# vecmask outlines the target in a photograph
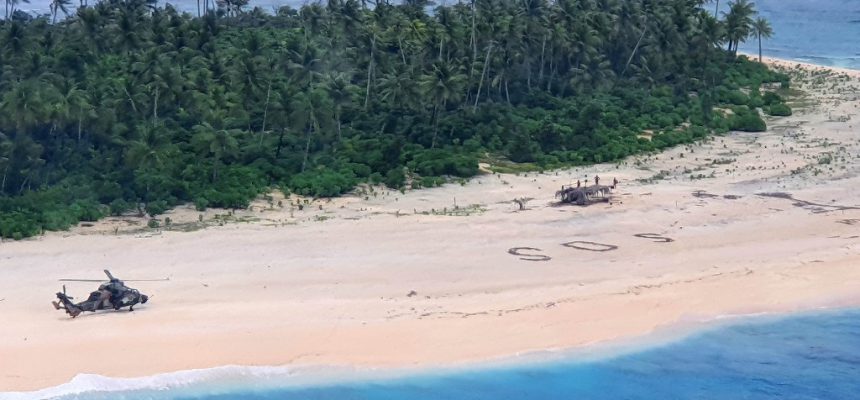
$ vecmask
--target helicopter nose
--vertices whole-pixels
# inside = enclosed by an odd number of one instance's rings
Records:
[[[141,303],[145,304],[148,300],[149,297],[146,295],[141,295]]]

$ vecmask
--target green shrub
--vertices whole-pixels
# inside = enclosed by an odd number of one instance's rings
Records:
[[[749,132],[762,132],[767,129],[765,121],[760,116],[757,111],[751,110],[745,107],[739,107],[735,109],[735,113],[730,120],[731,124],[731,129],[734,130]]]
[[[766,109],[768,114],[772,116],[792,116],[792,109],[784,103],[778,103],[772,105]]]
[[[154,216],[162,214],[170,207],[166,200],[158,200],[157,201],[153,201],[146,203],[145,210],[150,216]]]
[[[406,177],[403,171],[403,168],[396,168],[388,171],[385,177],[385,182],[386,186],[390,187],[395,189],[402,188],[405,183],[405,179]]]
[[[122,199],[115,199],[109,203],[109,209],[110,215],[116,216],[120,216],[126,211],[132,208],[131,204],[126,201]]]
[[[755,90],[749,97],[749,101],[747,105],[751,108],[759,108],[764,106],[765,102],[763,98],[759,92]]]
[[[311,170],[295,175],[290,181],[290,187],[293,192],[306,196],[323,197],[332,197],[350,191],[357,183],[356,177],[350,174],[323,168],[316,170]]]
[[[478,161],[476,156],[472,154],[462,153],[447,149],[421,149],[413,152],[413,160],[406,164],[410,169],[423,176],[439,176],[446,175],[462,177],[469,177],[478,174]]]
[[[93,222],[105,216],[105,214],[99,204],[92,200],[78,200],[70,208],[76,213],[76,220]]]
[[[779,104],[784,102],[782,98],[777,93],[771,92],[765,92],[762,98],[764,105],[768,105],[768,106],[776,104]]]
[[[518,134],[508,146],[507,151],[510,160],[516,162],[533,162],[541,152],[540,146],[536,143],[530,140],[528,136],[524,134]]]
[[[197,197],[194,201],[195,209],[198,211],[204,211],[208,208],[209,204],[209,200],[204,197]]]
[[[750,101],[749,97],[743,93],[739,90],[732,90],[725,93],[721,100],[727,103],[735,105],[747,105]]]

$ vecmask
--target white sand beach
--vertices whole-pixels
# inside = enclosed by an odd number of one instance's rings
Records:
[[[769,130],[763,133],[732,133],[654,155],[631,158],[622,163],[517,175],[486,174],[463,183],[405,193],[379,188],[339,199],[310,201],[299,210],[295,198],[259,200],[250,210],[197,212],[189,206],[170,211],[172,229],[151,230],[140,217],[117,218],[29,240],[0,242],[0,391],[26,391],[62,384],[81,372],[124,377],[223,365],[348,365],[376,367],[425,366],[505,357],[529,351],[570,348],[636,336],[679,323],[710,320],[724,315],[860,306],[860,71],[825,72],[789,61],[777,63],[797,76],[795,83],[809,95],[795,100],[792,117],[768,118]],[[128,283],[153,297],[134,311],[87,313],[73,320],[50,306],[62,278],[101,278],[106,267],[123,280],[169,277],[169,281]],[[579,179],[592,181],[596,173],[605,182],[620,180],[611,203],[584,207],[555,205],[554,191]],[[82,300],[97,283],[68,283],[68,293]],[[530,197],[522,211],[511,200]],[[199,230],[199,217],[209,226]]]

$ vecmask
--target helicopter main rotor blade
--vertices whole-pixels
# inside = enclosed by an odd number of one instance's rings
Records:
[[[122,280],[125,282],[159,282],[170,281],[170,278],[164,278],[160,279],[142,279],[126,280]]]
[[[164,278],[160,279],[144,279],[126,280],[122,280],[125,282],[160,282],[169,281],[171,278]],[[60,279],[57,281],[66,282],[108,282],[104,279],[97,280],[81,279]]]

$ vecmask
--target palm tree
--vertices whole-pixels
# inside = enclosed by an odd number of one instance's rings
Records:
[[[3,42],[4,48],[14,55],[22,55],[27,45],[27,33],[24,25],[16,21],[14,21],[7,25],[8,27],[3,34]]]
[[[456,97],[462,92],[462,88],[467,78],[460,69],[456,68],[445,62],[438,62],[433,63],[433,71],[429,74],[422,77],[420,81],[420,85],[425,95],[432,99],[433,103],[433,109],[434,131],[431,143],[431,148],[435,147],[438,134],[439,115],[445,111],[448,101]]]
[[[11,162],[12,153],[13,145],[6,135],[0,132],[0,165],[3,169],[2,180],[0,180],[0,195],[5,193],[6,182]]]
[[[736,55],[739,44],[750,37],[753,21],[752,17],[756,12],[754,8],[754,4],[747,0],[738,0],[729,4],[730,8],[728,13],[724,13],[725,17],[726,34],[728,45],[728,49],[726,49]]]
[[[39,124],[44,113],[44,106],[41,91],[38,86],[31,81],[26,81],[15,85],[3,95],[0,101],[0,108],[5,118],[9,118],[14,129],[20,133],[26,133],[33,127]]]
[[[16,10],[16,6],[21,3],[29,4],[31,0],[5,0],[6,10],[6,15],[5,13],[6,20],[9,20],[10,16],[12,16]]]
[[[773,35],[773,31],[771,25],[766,19],[760,17],[753,21],[751,26],[752,34],[756,36],[758,40],[759,52],[759,62],[762,62],[762,38],[769,38]]]
[[[341,73],[329,75],[325,86],[328,96],[332,102],[334,118],[337,129],[337,135],[338,143],[342,142],[342,111],[352,103],[352,93],[356,90],[355,86],[351,84],[345,74]]]
[[[218,172],[220,167],[225,159],[233,157],[238,150],[239,146],[237,138],[242,131],[231,129],[217,129],[207,122],[194,126],[193,130],[194,134],[191,139],[192,144],[199,154],[212,160],[212,183],[218,182]]]
[[[56,23],[57,18],[59,11],[62,11],[64,15],[68,16],[69,12],[67,7],[71,5],[71,0],[51,0],[50,9],[51,13],[53,17],[52,19],[52,23]]]
[[[324,91],[317,89],[311,89],[297,94],[292,100],[292,120],[297,130],[305,132],[306,140],[301,168],[301,172],[305,171],[307,167],[309,158],[310,148],[314,134],[321,131],[326,121],[323,117],[330,114],[331,105]]]

